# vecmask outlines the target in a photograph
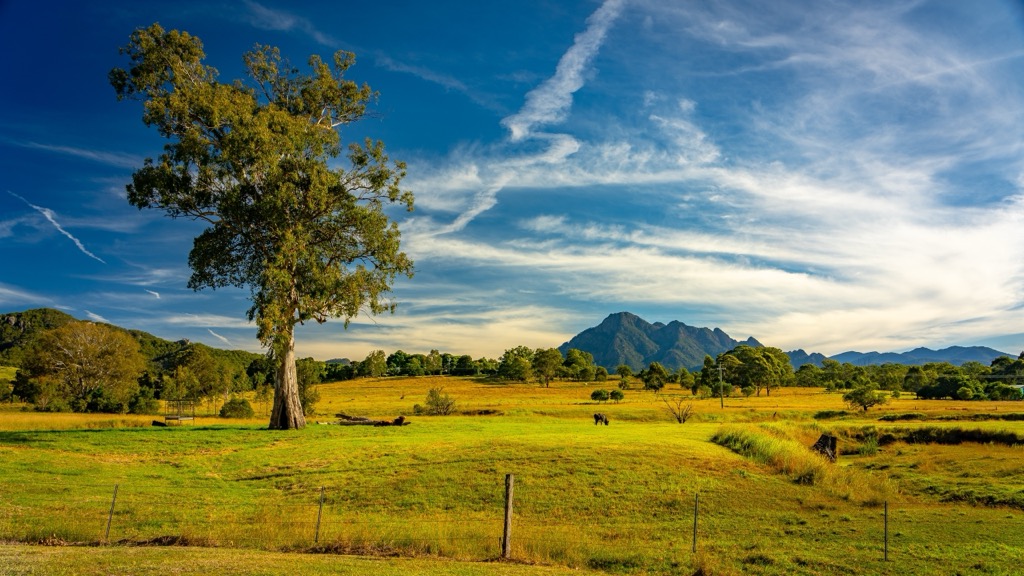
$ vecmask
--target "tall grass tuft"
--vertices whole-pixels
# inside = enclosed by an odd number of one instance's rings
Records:
[[[713,435],[711,440],[789,477],[796,483],[818,487],[831,496],[873,506],[895,498],[897,491],[896,485],[886,477],[877,478],[857,471],[837,466],[819,454],[810,450],[806,432],[792,427],[765,424],[758,426],[725,426]],[[799,440],[794,437],[802,435],[806,438]]]

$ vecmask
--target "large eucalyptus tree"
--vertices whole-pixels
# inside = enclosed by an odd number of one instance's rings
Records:
[[[344,318],[346,324],[362,311],[376,314],[395,309],[389,297],[396,274],[412,275],[412,261],[401,251],[399,227],[385,214],[386,205],[397,204],[413,209],[413,193],[400,188],[406,165],[390,161],[380,141],[348,144],[346,169],[329,167],[329,161],[344,152],[338,128],[360,119],[376,93],[343,77],[355,60],[352,53],[338,51],[331,65],[312,55],[306,73],[289,65],[274,47],[258,45],[243,57],[249,78],[229,83],[219,82],[216,69],[205,65],[201,40],[185,32],[167,31],[155,24],[135,31],[120,52],[130,59],[130,67],[113,69],[108,76],[119,99],[135,99],[143,102],[143,122],[169,141],[158,159],[147,158],[127,187],[129,201],[139,208],[159,208],[171,217],[202,221],[209,225],[195,240],[188,259],[192,270],[188,286],[195,289],[235,286],[250,289],[252,304],[247,316],[256,323],[258,337],[279,363],[270,429],[291,429],[305,426],[296,378],[294,328],[305,321]]]

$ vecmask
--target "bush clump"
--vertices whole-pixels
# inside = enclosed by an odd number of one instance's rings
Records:
[[[425,402],[426,406],[414,405],[414,414],[439,415],[449,415],[455,412],[455,401],[447,394],[443,392],[443,388],[431,388],[428,392]]]
[[[234,398],[225,403],[218,414],[222,418],[238,418],[242,419],[253,418],[255,413],[249,402],[245,399],[241,398]]]

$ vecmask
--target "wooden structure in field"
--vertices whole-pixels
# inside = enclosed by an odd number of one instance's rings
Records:
[[[196,401],[192,400],[169,400],[165,402],[165,408],[164,421],[168,423],[194,420],[195,416]]]

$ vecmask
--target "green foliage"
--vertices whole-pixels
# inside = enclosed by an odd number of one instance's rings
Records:
[[[253,409],[248,401],[243,398],[232,398],[222,406],[218,415],[222,418],[227,418],[246,419],[253,418],[255,414]]]
[[[858,407],[865,411],[874,406],[884,404],[888,402],[888,398],[886,394],[875,389],[873,384],[866,384],[855,387],[843,396],[843,400],[849,405],[854,408]]]
[[[617,403],[624,399],[624,394],[622,390],[617,389],[613,389],[609,391],[609,399]]]
[[[866,456],[872,456],[878,453],[879,445],[877,437],[873,435],[870,435],[858,446],[857,451],[859,455]]]
[[[592,391],[590,396],[591,400],[598,402],[605,402],[609,400],[610,396],[609,391],[604,389],[596,389]]]
[[[124,331],[107,325],[75,321],[38,334],[25,356],[17,393],[21,398],[43,410],[62,409],[66,406],[77,412],[127,412],[129,402],[139,389],[138,380],[144,368],[144,360],[138,351],[138,343]]]
[[[787,385],[793,378],[792,367],[786,354],[780,349],[772,347],[754,347],[746,345],[740,345],[718,357],[723,369],[725,381],[733,385],[743,387],[753,387],[759,397],[763,388],[770,397],[772,387]]]
[[[499,377],[506,380],[519,381],[527,381],[530,377],[532,370],[532,363],[534,351],[524,346],[519,346],[514,348],[505,350],[499,362],[497,373]]]
[[[567,351],[565,357],[563,364],[564,374],[569,379],[582,382],[589,382],[594,380],[596,375],[596,366],[594,362],[593,355],[578,349],[572,348]]]
[[[12,366],[17,368],[22,366],[25,350],[39,333],[76,321],[73,317],[61,311],[48,308],[32,309],[0,316],[0,365]]]
[[[694,375],[689,372],[685,367],[680,367],[675,374],[675,380],[682,389],[692,389],[695,385],[695,380]]]
[[[387,373],[387,356],[383,350],[375,350],[370,352],[364,360],[359,364],[358,375],[360,376],[377,378],[383,376]]]
[[[317,386],[322,380],[324,372],[324,364],[312,358],[305,358],[296,361],[296,374],[299,391],[299,396],[304,415],[308,416],[315,414],[315,405],[320,400],[321,396]]]
[[[442,416],[454,413],[456,404],[455,400],[446,393],[443,392],[443,388],[431,388],[428,392],[425,402],[425,408],[424,412],[429,415],[435,415]]]
[[[154,395],[154,389],[140,386],[139,391],[133,396],[128,405],[128,412],[132,414],[158,414],[160,411],[160,404]]]
[[[548,387],[551,380],[555,377],[563,363],[564,359],[560,351],[556,348],[543,349],[539,348],[533,353],[532,362],[532,368],[535,376],[542,386]]]
[[[669,379],[669,374],[662,364],[658,362],[652,362],[647,369],[641,372],[640,376],[644,384],[644,389],[656,392],[660,391],[665,385]]]

